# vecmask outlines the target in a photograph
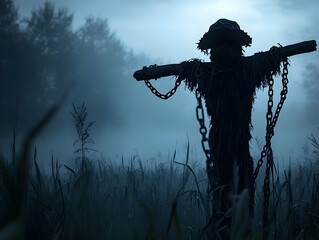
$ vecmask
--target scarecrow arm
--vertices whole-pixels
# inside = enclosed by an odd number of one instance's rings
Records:
[[[288,57],[299,54],[311,52],[316,50],[316,48],[317,44],[315,40],[311,40],[313,41],[306,41],[284,47],[279,48],[276,50],[279,57],[282,58]]]
[[[178,76],[183,74],[185,66],[182,62],[179,64],[173,64],[158,66],[145,67],[141,70],[136,71],[133,76],[138,81],[150,79],[155,79],[168,76]],[[283,58],[303,53],[311,52],[316,50],[317,45],[315,40],[307,41],[295,44],[277,48],[264,52],[263,51],[263,55],[267,57],[272,58],[274,53],[279,59],[283,59]],[[205,66],[211,65],[210,61],[205,63],[201,63]]]
[[[173,76],[179,76],[183,75],[183,74],[186,69],[184,68],[188,68],[192,66],[192,62],[182,62],[184,63],[176,64],[172,64],[157,66],[143,67],[143,69],[137,71],[133,74],[134,78],[138,81],[152,79],[157,79],[162,77]],[[203,65],[208,67],[212,64],[209,62],[202,62]]]
[[[261,52],[261,53],[266,59],[264,60],[270,61],[274,60],[275,57],[276,59],[281,61],[286,58],[292,56],[304,53],[315,51],[317,45],[315,40],[311,40],[313,41],[306,41],[291,45],[290,45],[283,47],[279,47],[273,46],[270,50],[265,52]]]
[[[261,87],[266,87],[271,79],[275,76],[281,73],[281,63],[288,57],[299,54],[304,53],[311,52],[316,50],[316,41],[308,41],[283,47],[273,47],[268,51],[256,53],[254,55],[247,58],[251,70],[250,73],[254,84],[257,89]]]
[[[174,75],[178,75],[182,73],[182,65],[180,64],[168,64],[170,65],[155,66],[147,67],[143,67],[143,69],[141,70],[136,71],[133,76],[138,81],[149,79],[156,79],[162,77],[170,76]]]

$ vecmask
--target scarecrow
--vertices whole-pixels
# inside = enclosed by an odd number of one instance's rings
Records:
[[[203,136],[202,145],[207,157],[207,173],[213,192],[213,223],[219,222],[219,227],[224,226],[223,230],[217,234],[223,239],[230,239],[230,230],[231,218],[225,215],[231,208],[231,201],[228,194],[232,191],[240,193],[245,189],[249,189],[253,199],[254,182],[264,158],[267,156],[268,176],[268,186],[269,184],[269,167],[272,163],[271,138],[274,133],[274,127],[277,121],[280,110],[286,97],[288,80],[287,57],[293,55],[316,50],[316,41],[310,41],[284,47],[272,47],[269,51],[256,53],[252,56],[243,56],[244,48],[251,45],[252,39],[235,21],[220,19],[211,26],[198,43],[198,49],[209,55],[211,62],[205,62],[195,59],[177,64],[158,66],[145,67],[141,70],[134,73],[134,77],[138,80],[144,80],[146,84],[154,94],[163,99],[167,99],[175,93],[182,80],[191,91],[195,91],[198,102],[197,111],[197,117],[201,125],[200,132]],[[269,86],[269,96],[267,116],[266,143],[255,171],[253,171],[253,161],[249,149],[249,143],[252,137],[250,132],[252,128],[251,119],[251,112],[257,88]],[[159,93],[148,80],[173,75],[177,76],[175,87],[166,94]],[[280,105],[273,116],[272,114],[273,98],[273,76],[278,75],[280,70],[282,64],[283,89],[281,93]],[[206,137],[207,130],[205,126],[201,98],[204,99],[208,115],[210,119],[210,129],[208,137]],[[233,179],[234,174],[233,168],[237,165],[238,179]],[[233,182],[237,182],[238,189],[234,189]]]

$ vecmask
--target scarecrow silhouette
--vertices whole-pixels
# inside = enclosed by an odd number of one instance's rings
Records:
[[[200,40],[197,48],[210,56],[211,63],[195,59],[177,64],[158,66],[145,67],[141,70],[134,73],[134,77],[138,80],[144,80],[153,93],[162,99],[166,99],[173,95],[182,80],[191,91],[195,91],[198,101],[202,97],[205,101],[207,113],[210,118],[210,126],[209,137],[205,138],[206,130],[202,118],[197,116],[201,124],[201,133],[203,137],[203,147],[207,157],[207,174],[213,190],[213,214],[212,221],[215,225],[214,231],[210,238],[230,239],[230,230],[231,221],[230,214],[226,214],[231,208],[230,192],[240,193],[245,189],[252,191],[254,181],[253,162],[249,149],[249,143],[252,137],[250,133],[252,128],[251,119],[251,112],[257,88],[270,86],[269,94],[271,98],[268,102],[266,143],[262,156],[271,159],[271,149],[270,140],[282,105],[287,93],[288,74],[287,65],[287,57],[297,54],[316,50],[316,41],[310,41],[284,47],[272,47],[269,51],[257,53],[247,57],[243,55],[243,48],[251,45],[252,39],[234,20],[220,19],[213,24]],[[273,104],[272,100],[273,89],[272,91],[273,76],[279,75],[281,64],[284,64],[283,81],[284,86],[281,96],[281,105],[274,121],[271,110]],[[168,94],[160,94],[148,80],[170,75],[177,76],[175,87]],[[234,174],[233,169],[234,165],[238,166],[238,179],[233,179]],[[234,189],[233,182],[238,182],[238,190]],[[216,233],[216,222],[222,230]],[[209,143],[209,148],[205,147],[205,140]],[[258,163],[257,175],[262,161]],[[201,102],[197,108],[201,109]]]

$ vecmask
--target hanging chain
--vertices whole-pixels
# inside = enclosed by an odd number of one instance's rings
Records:
[[[267,240],[269,231],[268,220],[268,213],[270,190],[270,170],[273,165],[273,155],[271,145],[271,139],[274,135],[274,129],[278,120],[279,115],[287,95],[288,91],[288,61],[286,58],[283,62],[282,82],[283,88],[280,94],[281,96],[274,115],[272,111],[273,105],[273,88],[274,80],[272,76],[269,80],[268,99],[266,118],[267,119],[266,134],[265,138],[266,142],[263,148],[255,170],[252,176],[251,194],[250,201],[251,213],[253,213],[254,200],[254,196],[256,185],[256,179],[260,170],[260,168],[263,164],[263,160],[267,155],[266,170],[266,176],[265,176],[263,189],[264,195],[263,222],[263,239]],[[207,137],[207,129],[205,123],[204,113],[200,91],[197,88],[195,94],[198,103],[196,109],[196,116],[200,126],[200,133],[202,136],[201,144],[207,160],[207,173],[211,181],[211,179],[213,162],[211,158],[211,152],[209,144],[209,140]],[[174,88],[165,94],[160,93],[150,82],[148,79],[144,80],[146,85],[151,91],[155,95],[160,98],[165,100],[169,98],[174,94],[181,83],[181,80],[177,79]],[[202,81],[202,68],[198,64],[196,71],[197,82]],[[143,67],[144,72],[148,67]],[[150,65],[150,67],[154,67],[157,65]]]
[[[151,91],[153,94],[160,98],[164,100],[166,100],[176,93],[177,88],[180,86],[181,82],[182,81],[178,79],[176,80],[174,88],[170,90],[170,91],[165,94],[160,93],[150,82],[149,79],[145,79],[144,81],[146,85]],[[154,64],[156,65],[151,65],[148,67],[155,67],[158,65]],[[147,68],[145,65],[142,70],[145,71]]]
[[[275,111],[274,117],[272,121],[272,128],[274,129],[275,126],[277,122],[279,115],[279,114],[281,110],[283,105],[286,98],[286,96],[288,92],[288,86],[287,88],[288,82],[288,60],[286,59],[283,63],[282,83],[283,87],[283,88],[280,94],[281,96],[281,98],[277,106],[276,113]],[[272,137],[274,134],[274,132],[272,132]]]
[[[207,137],[207,132],[208,134],[207,128],[205,124],[205,120],[204,111],[202,104],[202,100],[201,98],[202,96],[200,92],[197,87],[195,94],[197,100],[196,113],[196,117],[200,125],[199,131],[202,136],[201,144],[206,157],[206,167],[208,176],[210,181],[212,181],[212,171],[213,163],[211,157],[211,151],[209,143],[209,139]],[[202,81],[202,77],[203,73],[200,64],[198,64],[195,75],[196,77],[197,82],[198,82]],[[209,183],[212,184],[212,182]]]
[[[266,115],[267,123],[266,130],[266,134],[265,138],[266,142],[261,153],[261,156],[257,163],[257,165],[252,177],[251,196],[251,203],[250,205],[251,209],[251,213],[253,213],[254,200],[254,196],[256,184],[256,179],[258,175],[260,168],[263,163],[263,158],[267,156],[266,169],[266,176],[265,176],[263,189],[264,195],[263,223],[263,239],[267,240],[268,236],[269,229],[268,222],[268,213],[270,190],[270,170],[273,165],[273,155],[271,145],[271,139],[274,135],[274,129],[276,125],[279,115],[287,95],[288,91],[288,61],[286,58],[283,62],[282,82],[283,88],[280,94],[281,95],[280,100],[277,106],[274,116],[272,112],[273,102],[273,85],[274,81],[273,77],[269,80],[269,84],[268,95],[269,96],[267,113]]]

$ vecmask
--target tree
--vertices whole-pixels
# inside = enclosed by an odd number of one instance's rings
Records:
[[[14,5],[12,0],[0,0],[0,111],[6,114],[2,114],[0,129],[4,133],[10,131],[15,127],[15,121],[18,117],[17,106],[17,96],[22,97],[18,90],[23,87],[23,82],[30,76],[30,72],[32,62],[28,61],[29,47],[20,28],[18,23],[19,17],[16,7]],[[8,125],[2,123],[10,123],[9,128]],[[26,103],[25,98],[23,102]]]
[[[17,10],[12,0],[0,0],[0,31],[8,32],[17,31],[18,29],[18,24],[17,22],[19,17],[18,16]]]
[[[18,124],[21,129],[28,129],[41,115],[53,103],[72,85],[71,92],[68,99],[72,102],[85,101],[92,112],[92,116],[107,124],[120,124],[126,119],[128,107],[133,104],[128,98],[133,93],[132,89],[135,85],[135,81],[127,81],[131,76],[131,72],[127,74],[132,58],[132,53],[127,51],[124,46],[110,29],[107,19],[88,17],[84,25],[75,32],[72,28],[73,16],[65,9],[56,9],[53,3],[46,2],[39,8],[32,11],[31,16],[19,23],[19,17],[11,0],[0,0],[0,4],[6,3],[7,7],[1,8],[0,14],[7,16],[0,19],[12,19],[7,21],[2,20],[7,24],[3,28],[12,30],[5,32],[1,41],[0,50],[0,111],[6,113],[1,119],[0,129],[7,134],[12,132],[11,123],[15,122],[15,119],[20,119]],[[65,116],[58,115],[55,121],[61,123],[65,120]],[[65,107],[64,112],[68,111]]]
[[[73,71],[71,64],[74,58],[74,35],[71,27],[73,16],[65,9],[56,10],[53,4],[46,2],[43,6],[38,9],[33,11],[30,18],[24,19],[24,28],[18,25],[19,18],[16,9],[11,0],[0,0],[0,35],[0,95],[1,100],[0,105],[0,110],[7,113],[1,118],[4,127],[4,131],[12,130],[7,126],[18,119],[18,125],[24,129],[29,128],[36,119],[53,103],[64,93],[65,86],[72,81]]]
[[[46,1],[42,7],[33,11],[30,18],[25,20],[27,24],[26,33],[29,40],[38,49],[38,53],[36,61],[39,68],[39,75],[48,99],[54,99],[57,92],[62,91],[67,83],[72,79],[71,75],[72,75],[68,68],[70,66],[74,56],[74,35],[72,31],[72,27],[73,15],[68,13],[67,9],[60,9],[56,10],[54,5]]]
[[[125,91],[130,91],[127,87],[127,82],[124,72],[128,66],[126,61],[127,53],[123,45],[112,32],[106,19],[99,18],[87,17],[84,25],[77,30],[76,34],[77,38],[76,45],[76,56],[75,60],[76,70],[78,76],[77,81],[77,86],[72,95],[85,97],[85,99],[71,99],[75,101],[85,100],[92,111],[93,118],[97,118],[106,123],[120,123],[124,117],[119,116],[118,105],[123,102],[122,95],[128,93]]]

